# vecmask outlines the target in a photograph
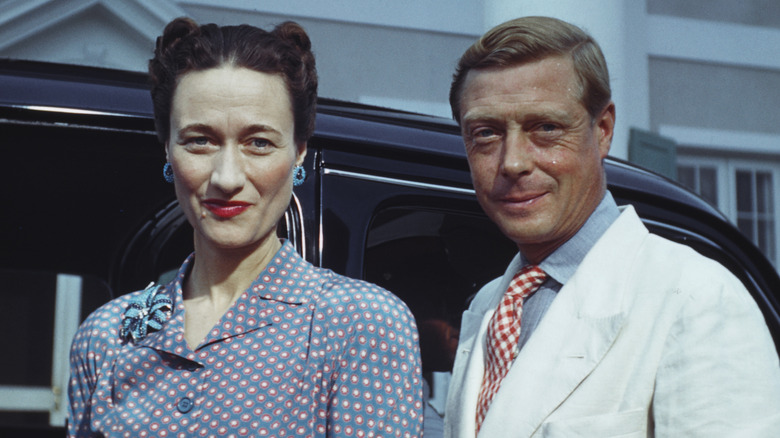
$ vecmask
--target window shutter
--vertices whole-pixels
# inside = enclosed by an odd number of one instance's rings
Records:
[[[676,141],[648,131],[632,128],[630,130],[628,157],[630,162],[665,176],[671,179],[676,179]]]

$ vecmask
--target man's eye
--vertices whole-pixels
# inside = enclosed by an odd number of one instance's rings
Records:
[[[546,123],[548,124],[543,124],[540,126],[540,130],[544,132],[548,132],[548,133],[556,131],[558,128],[558,126],[557,125]]]
[[[485,128],[486,129],[481,129],[475,132],[474,135],[475,138],[487,138],[492,136],[495,135],[495,131],[491,129]]]
[[[209,141],[208,142],[208,138],[204,137],[197,137],[191,139],[190,142],[196,145],[203,146],[207,145]]]

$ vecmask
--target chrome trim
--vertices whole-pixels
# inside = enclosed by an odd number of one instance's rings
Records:
[[[7,124],[29,126],[40,126],[62,128],[82,129],[96,131],[121,132],[142,134],[149,135],[156,135],[155,131],[151,130],[120,128],[88,125],[75,123],[52,122],[30,121],[12,119],[4,118],[0,118],[0,124]]]
[[[323,227],[324,221],[324,206],[323,202],[324,196],[322,180],[322,176],[319,171],[316,174],[318,179],[316,183],[319,190],[318,197],[319,197],[318,216],[318,228],[317,232],[318,256],[316,264],[321,267],[323,266],[324,239]],[[314,159],[314,165],[315,169],[319,167],[324,168],[322,164],[322,154],[321,150],[317,150]]]
[[[94,115],[118,117],[144,118],[141,116],[125,113],[120,113],[104,111],[100,111],[66,107],[49,106],[39,105],[10,105],[11,108],[18,108],[27,110],[62,113],[88,115]]]
[[[293,192],[290,204],[285,212],[284,217],[285,223],[287,230],[287,236],[305,260],[306,258],[306,246],[302,206],[297,196]],[[291,207],[298,213],[294,215],[289,214]],[[297,227],[295,223],[295,215],[298,219]]]
[[[469,195],[475,195],[474,189],[468,189],[441,185],[400,179],[347,171],[325,168],[323,173],[329,175],[341,176],[351,178],[398,185],[409,187],[433,190]]]

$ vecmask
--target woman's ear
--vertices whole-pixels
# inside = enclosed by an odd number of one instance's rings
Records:
[[[302,165],[307,152],[307,142],[303,142],[297,146],[297,155],[295,163],[297,167],[298,166]]]

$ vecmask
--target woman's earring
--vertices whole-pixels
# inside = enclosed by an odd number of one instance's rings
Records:
[[[293,173],[293,186],[298,186],[302,185],[306,177],[306,173],[304,168],[300,165],[299,165],[294,168]]]
[[[175,182],[174,181],[174,173],[171,164],[168,162],[166,162],[163,169],[163,176],[166,182],[171,183]]]

